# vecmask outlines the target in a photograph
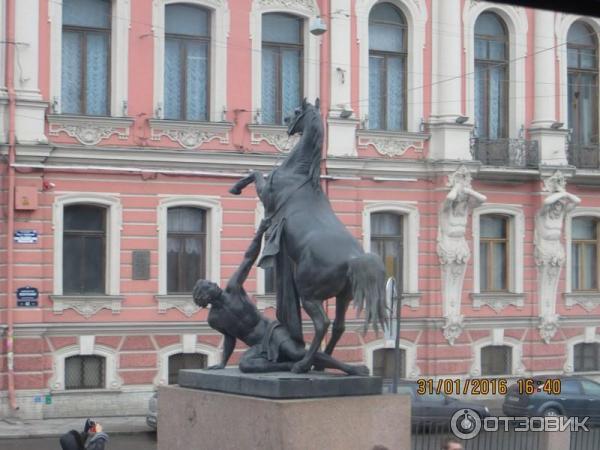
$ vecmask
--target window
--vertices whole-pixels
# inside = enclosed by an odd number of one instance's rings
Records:
[[[301,104],[302,89],[303,33],[303,20],[291,15],[277,13],[263,14],[262,24],[262,123],[283,124],[285,117],[292,114],[295,108]]]
[[[479,249],[480,255],[479,259],[480,269],[480,288],[481,292],[487,292],[508,291],[508,249],[509,245],[508,230],[508,217],[497,215],[482,215],[480,218],[480,236]]]
[[[563,379],[561,383],[560,391],[561,395],[581,394],[581,390],[579,382],[575,380],[565,380]]]
[[[582,145],[598,143],[598,76],[597,43],[593,30],[587,25],[581,22],[576,22],[570,27],[567,37],[568,92],[568,120],[569,126],[572,130],[572,143]]]
[[[168,384],[177,384],[179,370],[186,369],[201,369],[207,367],[207,355],[196,353],[180,353],[169,356],[168,367]]]
[[[481,375],[507,375],[512,373],[512,349],[510,346],[502,345],[490,345],[481,348]]]
[[[590,380],[581,380],[581,382],[584,392],[584,394],[594,396],[600,396],[600,384],[597,383]]]
[[[166,5],[165,20],[165,53],[164,76],[164,119],[199,121],[208,121],[209,78],[210,16],[208,11],[197,6],[182,4]]]
[[[64,207],[63,262],[63,293],[68,294],[104,294],[106,290],[105,274],[106,262],[106,208],[90,205],[75,204]]]
[[[507,34],[505,26],[501,19],[494,13],[484,12],[478,18],[475,23],[475,119],[476,133],[478,137],[493,140],[507,137],[508,133],[507,121],[508,111],[507,105],[508,95],[508,65]]]
[[[202,209],[190,207],[177,207],[168,209],[167,226],[167,290],[168,294],[181,293],[190,293],[194,285],[199,278],[205,278],[206,248],[206,212]]]
[[[600,371],[600,344],[596,343],[579,343],[574,346],[574,372],[596,371]]]
[[[598,291],[598,266],[597,262],[598,254],[598,220],[591,218],[573,218],[572,225],[571,260],[571,282],[573,291]]]
[[[61,91],[63,113],[103,116],[109,115],[110,103],[109,99],[111,16],[111,2],[107,0],[63,0],[62,59]]]
[[[105,387],[105,358],[97,355],[77,355],[65,358],[65,389],[97,389]]]
[[[396,214],[387,212],[371,213],[371,251],[379,255],[383,260],[386,271],[386,277],[395,277],[399,292],[403,290],[403,216]]]
[[[395,349],[391,348],[381,348],[373,352],[373,376],[379,376],[385,379],[394,379],[394,357]],[[400,349],[400,357],[399,378],[406,378],[406,357],[405,350]]]
[[[406,21],[400,10],[390,3],[379,3],[371,11],[369,17],[369,113],[368,124],[370,129],[397,130],[406,130],[406,98],[407,30]]]

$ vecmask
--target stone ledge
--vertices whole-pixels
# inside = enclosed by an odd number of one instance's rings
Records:
[[[47,115],[49,126],[49,134],[52,136],[57,136],[62,132],[76,139],[81,143],[85,145],[96,145],[101,141],[110,137],[116,134],[119,139],[124,140],[128,139],[131,125],[133,125],[134,120],[128,117],[114,117],[92,116],[61,114]]]
[[[229,134],[233,126],[232,122],[199,122],[172,120],[154,119],[150,119],[149,122],[151,130],[151,140],[155,141],[159,141],[162,137],[166,137],[173,141],[178,143],[185,148],[190,150],[198,148],[202,144],[216,139],[222,144],[229,144]]]
[[[170,309],[174,308],[178,310],[188,317],[190,317],[201,309],[194,303],[191,293],[189,294],[178,294],[156,295],[155,297],[158,302],[158,313],[166,313]]]
[[[258,144],[263,141],[273,146],[278,151],[284,153],[289,152],[300,139],[300,135],[298,134],[291,136],[287,135],[287,128],[288,127],[274,124],[249,124],[248,128],[251,134],[251,144]]]
[[[356,133],[358,147],[366,147],[370,145],[380,154],[386,156],[401,156],[407,151],[412,148],[415,152],[423,152],[424,148],[424,142],[430,139],[430,134],[418,132],[395,131],[360,129]]]
[[[120,312],[124,297],[115,295],[51,295],[50,298],[53,303],[53,312],[56,314],[62,314],[65,309],[73,309],[85,318],[89,318],[98,312],[102,309],[109,309],[115,314]]]
[[[566,307],[571,308],[578,305],[584,308],[587,312],[591,312],[599,306],[600,306],[600,292],[589,291],[591,292],[562,293],[564,298]]]
[[[500,292],[498,293],[471,293],[471,297],[473,301],[473,308],[478,309],[486,305],[493,309],[496,313],[500,313],[505,308],[510,305],[513,305],[519,308],[523,308],[524,305],[525,293],[504,293]]]

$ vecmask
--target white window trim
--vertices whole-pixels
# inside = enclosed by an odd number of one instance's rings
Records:
[[[164,111],[164,97],[165,9],[167,5],[180,3],[200,6],[210,10],[210,21],[211,25],[210,40],[210,64],[209,121],[218,122],[223,121],[223,114],[227,107],[227,46],[230,23],[228,1],[224,0],[153,0],[152,28],[154,39],[154,110],[157,119],[162,119]]]
[[[206,266],[206,278],[219,284],[221,268],[220,259],[220,245],[222,226],[222,208],[218,197],[186,196],[179,196],[161,199],[157,211],[157,221],[159,261],[159,284],[158,295],[167,296],[167,213],[169,208],[186,206],[201,208],[206,210],[207,220],[206,241],[207,249],[206,253],[208,258]]]
[[[250,15],[250,37],[252,44],[251,52],[252,64],[252,111],[262,110],[262,15],[266,13],[283,13],[295,15],[303,19],[303,97],[308,98],[311,103],[320,95],[319,79],[320,73],[320,51],[321,39],[309,32],[309,20],[320,14],[316,0],[308,0],[293,2],[286,0],[253,0]],[[260,123],[260,115],[258,115]]]
[[[130,0],[112,0],[111,43],[110,108],[110,115],[114,117],[127,117],[129,48],[129,36],[131,7]],[[51,67],[50,82],[50,94],[51,112],[61,113],[62,63],[62,9],[63,0],[54,0],[49,2],[50,42],[50,63]]]
[[[470,376],[481,376],[482,370],[482,361],[481,354],[482,348],[493,345],[497,346],[502,345],[508,346],[512,348],[512,355],[511,368],[512,372],[509,374],[504,374],[499,376],[513,375],[518,376],[524,374],[525,368],[522,363],[523,351],[522,342],[516,339],[505,337],[503,330],[493,330],[492,336],[491,336],[478,340],[472,344],[473,354],[473,361],[470,372]],[[496,331],[502,331],[499,333]]]
[[[511,269],[508,274],[509,276],[509,293],[523,294],[523,274],[524,270],[523,266],[523,262],[525,220],[523,211],[521,207],[517,205],[493,204],[485,204],[475,209],[472,214],[473,256],[473,294],[480,294],[479,254],[480,250],[480,216],[490,214],[499,214],[509,216],[509,266]]]
[[[425,27],[427,19],[427,9],[424,0],[385,0],[401,9],[407,23],[407,62],[406,75],[407,97],[406,101],[407,107],[406,115],[408,132],[419,132],[423,115],[423,51],[425,44]],[[371,8],[381,0],[357,0],[355,9],[357,18],[357,38],[359,45],[359,99],[368,99],[369,87],[369,15]],[[360,118],[367,119],[369,112],[368,102],[360,102]]]
[[[586,207],[578,207],[566,215],[565,231],[566,253],[566,261],[565,268],[566,266],[565,283],[565,293],[573,293],[572,288],[572,278],[571,269],[572,251],[571,247],[572,241],[572,223],[573,219],[581,217],[591,217],[600,220],[600,208]],[[596,292],[587,292],[588,294],[592,294],[596,293],[600,295],[600,290]]]
[[[82,390],[65,390],[65,359],[71,356],[83,355],[79,345],[72,345],[60,349],[53,352],[53,374],[48,383],[49,388],[53,391],[75,392],[79,392]],[[91,352],[85,352],[85,354],[103,356],[105,359],[105,386],[101,389],[118,389],[122,387],[123,382],[118,375],[118,356],[117,351],[109,347],[98,345],[94,345]]]
[[[389,212],[404,216],[403,227],[403,246],[404,250],[403,261],[404,293],[408,294],[412,293],[415,294],[419,292],[418,266],[418,248],[420,229],[420,215],[416,202],[365,202],[362,217],[363,241],[363,249],[367,252],[371,252],[371,214],[379,212]]]
[[[508,32],[508,58],[509,62],[508,76],[510,80],[508,96],[508,137],[518,138],[520,129],[525,123],[525,110],[526,66],[528,20],[525,8],[508,5],[493,4],[486,2],[466,2],[463,14],[464,38],[464,48],[467,74],[475,74],[474,33],[475,22],[482,12],[494,12],[503,20]],[[474,123],[475,117],[475,108],[474,101],[475,95],[474,76],[466,76],[466,114]]]
[[[596,343],[600,344],[600,336],[596,332],[596,327],[586,327],[586,332],[582,335],[576,336],[566,341],[566,347],[567,355],[565,364],[563,368],[565,373],[570,374],[584,375],[589,373],[598,374],[595,371],[591,372],[575,372],[574,367],[575,363],[574,358],[574,349],[575,345],[582,343]]]
[[[589,17],[557,13],[555,21],[556,45],[556,53],[559,76],[559,86],[560,116],[559,121],[563,122],[568,128],[568,111],[569,107],[568,92],[568,78],[567,55],[567,37],[569,29],[575,21],[580,21],[590,26],[596,33],[596,40],[600,47],[600,19]],[[599,62],[599,71],[600,69],[600,60]]]
[[[209,366],[218,364],[220,361],[220,352],[217,348],[196,342],[191,352],[189,348],[184,348],[184,344],[180,343],[168,346],[161,349],[158,353],[158,372],[154,380],[154,385],[168,385],[169,365],[169,357],[175,354],[182,353],[195,353],[202,354],[207,356],[207,365]]]
[[[410,379],[416,379],[420,374],[420,370],[417,364],[417,345],[413,342],[404,339],[400,339],[399,348],[405,352],[405,365],[406,377]],[[371,374],[373,374],[373,356],[375,351],[381,349],[395,349],[395,340],[391,339],[379,339],[364,345],[363,349],[364,353],[365,363],[369,369]]]
[[[119,198],[109,194],[89,193],[69,193],[56,197],[53,206],[54,254],[54,277],[53,294],[57,296],[63,295],[63,244],[64,222],[64,210],[65,206],[76,204],[82,204],[99,206],[107,208],[106,227],[106,266],[105,270],[106,286],[106,295],[120,295],[120,256],[122,221],[122,206]],[[86,294],[82,294],[77,297],[85,298]]]
[[[5,49],[6,45],[2,44],[0,47],[0,97],[6,95],[6,92],[2,92],[6,90],[5,81],[5,64],[6,60],[5,53]],[[0,22],[3,26],[0,29],[0,41],[6,41],[6,18],[5,14],[6,2],[2,1],[0,4]]]

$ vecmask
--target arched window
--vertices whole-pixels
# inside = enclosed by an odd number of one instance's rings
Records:
[[[109,97],[110,69],[111,7],[111,2],[107,0],[63,0],[62,5],[62,70],[61,81],[62,113],[101,116],[109,116],[110,104]]]
[[[598,291],[598,266],[597,262],[598,250],[598,226],[599,222],[596,218],[586,217],[577,217],[572,220],[571,259],[571,285],[573,291]]]
[[[165,17],[165,53],[164,76],[164,115],[165,119],[197,121],[208,121],[209,101],[209,82],[210,14],[206,9],[197,6],[185,4],[173,4],[166,6]]]
[[[76,355],[65,358],[65,389],[69,390],[80,389],[96,389],[105,388],[105,357],[97,355]]]
[[[104,294],[106,290],[106,208],[92,205],[74,204],[64,207],[63,250],[63,294]]]
[[[167,222],[167,293],[171,294],[191,292],[196,281],[200,278],[205,278],[206,270],[206,211],[200,208],[188,207],[174,207],[168,209]]]
[[[169,356],[168,365],[168,384],[177,384],[179,370],[186,369],[201,369],[207,367],[207,356],[200,353],[177,353]]]
[[[508,259],[510,243],[509,240],[509,220],[506,216],[491,214],[480,216],[480,235],[479,248],[480,256],[479,260],[480,266],[480,288],[481,292],[490,292],[507,291],[509,288],[508,271]]]
[[[579,343],[574,346],[574,372],[599,371],[600,369],[600,343]]]
[[[406,77],[407,55],[407,28],[405,18],[400,10],[390,3],[380,3],[372,8],[369,17],[369,113],[368,124],[370,129],[397,130],[406,130]]]
[[[381,348],[373,351],[373,375],[381,377],[385,380],[393,380],[394,376],[394,358],[395,348]],[[400,360],[399,363],[399,378],[406,378],[406,351],[400,348],[399,353]]]
[[[403,256],[404,249],[403,216],[398,214],[387,212],[379,212],[371,214],[371,251],[379,255],[383,260],[386,270],[386,277],[395,277],[399,291],[403,286]]]
[[[512,347],[505,345],[490,345],[481,348],[481,375],[507,375],[512,374]]]
[[[262,123],[283,124],[286,116],[291,115],[295,108],[301,104],[302,89],[303,31],[303,20],[295,16],[279,13],[271,13],[262,15]]]
[[[569,127],[572,131],[571,143],[580,147],[593,144],[598,144],[598,69],[597,50],[598,46],[595,34],[589,26],[582,22],[576,22],[570,27],[567,37],[568,85],[568,119]],[[578,166],[582,163],[586,165],[585,155],[579,154],[575,162]],[[595,158],[593,161],[586,161],[598,166],[598,154],[588,156]]]
[[[475,122],[477,138],[495,140],[508,137],[507,119],[508,115],[508,54],[507,45],[508,41],[506,27],[502,21],[496,14],[489,12],[484,12],[477,19],[475,23]]]

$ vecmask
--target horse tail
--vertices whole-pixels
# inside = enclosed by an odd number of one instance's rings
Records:
[[[367,253],[349,261],[347,274],[351,284],[353,301],[359,315],[365,308],[365,320],[363,332],[366,332],[371,322],[375,331],[378,332],[379,324],[384,330],[386,327],[386,319],[385,274],[385,269],[379,256],[371,253]]]

